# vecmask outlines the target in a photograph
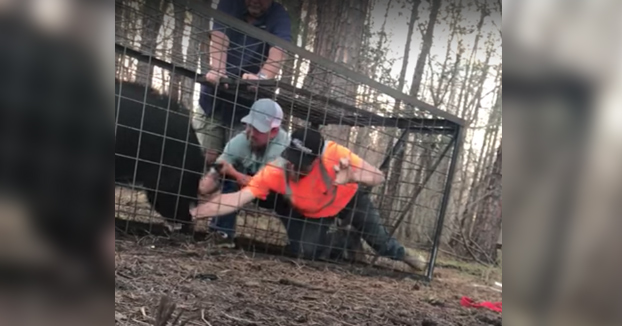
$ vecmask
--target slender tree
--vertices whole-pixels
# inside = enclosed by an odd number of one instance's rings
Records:
[[[380,208],[382,216],[385,221],[389,221],[391,216],[395,196],[388,194],[389,191],[397,189],[398,187],[401,176],[401,168],[404,155],[404,151],[401,151],[395,154],[393,166],[388,169],[388,180],[385,187],[384,186],[381,192],[381,199]],[[412,5],[410,18],[408,26],[407,37],[402,61],[402,65],[398,81],[398,89],[403,92],[406,80],[406,75],[409,62],[410,53],[412,40],[415,24],[418,19],[419,12],[420,0],[413,0]],[[394,105],[393,114],[400,112],[401,101],[397,100]],[[399,136],[399,132],[394,134]],[[389,153],[392,157],[394,153]]]
[[[140,52],[155,55],[158,35],[162,26],[165,10],[170,0],[143,0],[145,1],[141,9],[142,18],[141,35],[141,41]],[[151,85],[153,73],[153,66],[148,63],[140,61],[137,66],[136,81],[145,85]]]
[[[424,73],[424,68],[431,50],[433,41],[434,28],[436,24],[441,4],[441,0],[431,0],[431,8],[428,23],[423,36],[422,46],[421,51],[417,60],[410,90],[410,96],[418,97],[421,89],[421,85]]]
[[[316,0],[317,23],[314,47],[314,52],[354,70],[359,70],[359,64],[364,26],[370,2],[369,0],[348,0],[340,1]],[[333,99],[350,104],[355,104],[358,89],[358,85],[349,80],[315,64],[311,64],[305,82],[305,87],[321,94],[330,94]],[[349,142],[351,128],[346,126],[329,126],[324,130],[328,136],[343,142]]]
[[[291,20],[291,28],[292,42],[297,45],[302,27],[302,11],[305,1],[301,0],[281,0],[278,2],[281,2],[288,12]],[[282,71],[282,77],[281,82],[292,85],[296,74],[295,69],[295,56],[287,52],[284,61]]]
[[[469,94],[476,93],[474,89],[478,85],[473,85],[474,71],[473,67],[474,63],[474,59],[478,51],[479,44],[482,34],[482,30],[485,20],[490,14],[488,7],[485,1],[479,1],[476,4],[480,14],[478,22],[476,25],[476,34],[473,46],[469,57],[465,67],[465,72],[463,76],[462,85],[459,91],[456,107],[461,117],[468,121],[470,120],[469,113],[470,109],[468,104],[469,100]],[[459,159],[459,178],[462,182],[459,189],[458,194],[459,201],[468,196],[469,186],[469,171],[472,167],[472,160],[473,153],[466,145]],[[463,228],[467,222],[463,213],[456,229],[457,233],[451,244],[455,246],[459,244],[456,239],[460,238]],[[470,138],[469,129],[465,129],[463,140],[467,145]],[[468,199],[466,204],[462,211],[469,209]]]
[[[185,60],[182,49],[183,45],[184,32],[186,25],[186,9],[182,6],[174,5],[174,21],[175,19],[171,52],[172,56],[171,61],[175,66],[181,67],[185,67]],[[170,79],[170,95],[172,100],[178,102],[181,100],[180,93],[182,80],[185,78],[176,71],[169,71]]]
[[[208,34],[209,28],[209,18],[199,14],[193,13],[191,18],[190,33],[190,39],[189,37],[185,66],[190,70],[199,72],[206,71],[207,63],[207,56],[202,54],[201,48],[209,42]],[[192,108],[194,105],[194,91],[196,86],[194,80],[188,78],[184,78],[183,85],[181,92],[181,100],[188,108]],[[211,0],[204,0],[207,5],[211,5]]]
[[[418,98],[421,87],[425,66],[432,47],[434,30],[438,17],[441,5],[441,0],[430,0],[430,10],[428,22],[424,33],[423,34],[422,46],[416,64],[410,91],[410,95]],[[388,183],[390,189],[393,189],[394,193],[400,193],[400,186],[401,172],[403,168],[403,164],[406,151],[402,151],[396,154],[391,176]],[[390,208],[388,214],[395,209],[394,196],[384,196],[387,201],[383,206],[383,209]],[[429,154],[429,151],[426,149],[424,154]],[[415,137],[413,144],[417,141]],[[420,170],[424,169],[426,167],[421,167]],[[416,150],[414,145],[412,150]],[[416,179],[420,178],[418,175]]]
[[[388,40],[388,36],[386,30],[386,25],[389,17],[389,13],[392,6],[393,0],[389,0],[386,6],[385,12],[380,30],[377,34],[378,36],[378,40],[374,48],[371,46],[370,41],[372,35],[370,28],[373,24],[371,10],[368,14],[367,23],[364,33],[363,47],[364,49],[363,53],[368,53],[361,67],[362,72],[374,79],[379,80],[379,68],[386,60],[386,45]],[[366,143],[370,147],[368,141],[371,129],[367,127],[362,127],[356,129],[356,136],[355,143],[360,152]],[[374,96],[380,96],[370,86],[365,90],[364,99],[365,103],[371,103]],[[381,2],[382,1],[376,1],[373,8]]]
[[[474,223],[473,233],[471,241],[478,250],[475,254],[479,260],[493,265],[497,259],[497,250],[496,245],[501,231],[502,219],[502,146],[499,145],[494,163],[490,169],[485,182],[486,188],[483,203],[477,213],[477,218]]]

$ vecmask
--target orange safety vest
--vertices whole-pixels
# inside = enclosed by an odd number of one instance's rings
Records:
[[[330,177],[326,168],[322,161],[322,157],[325,151],[328,146],[328,141],[325,141],[322,152],[320,156],[319,167],[322,179],[327,189],[332,189],[332,199],[326,204],[316,210],[317,213],[322,210],[331,205],[334,201],[336,197],[337,193],[337,187],[333,185],[333,181]],[[293,204],[292,198],[293,196],[292,190],[290,186],[290,174],[286,167],[287,160],[281,157],[280,156],[275,163],[276,166],[282,169],[284,175],[285,185],[285,192],[284,196],[289,202]]]

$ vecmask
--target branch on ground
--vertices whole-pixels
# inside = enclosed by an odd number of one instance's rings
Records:
[[[183,326],[187,324],[190,320],[186,320],[180,323],[180,319],[184,311],[180,311],[174,319],[173,315],[176,308],[176,305],[169,296],[162,296],[160,300],[159,305],[156,310],[156,314],[155,319],[154,326],[167,326],[168,321],[172,319],[171,326]]]

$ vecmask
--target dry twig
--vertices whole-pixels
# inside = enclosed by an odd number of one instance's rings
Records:
[[[168,321],[171,319],[176,308],[176,304],[167,296],[162,296],[158,307],[156,311],[156,314],[154,326],[166,326]],[[171,326],[175,326],[179,322],[182,315],[184,311],[180,311],[178,315],[172,320]],[[180,323],[179,326],[183,326],[187,324],[189,320],[187,320]]]
[[[201,312],[201,317],[202,321],[206,323],[207,326],[212,326],[212,324],[206,320],[205,315],[205,309],[202,309]]]
[[[237,317],[232,316],[227,314],[223,312],[222,314],[226,317],[230,319],[238,322],[245,323],[249,325],[257,325],[257,323],[253,321]]]

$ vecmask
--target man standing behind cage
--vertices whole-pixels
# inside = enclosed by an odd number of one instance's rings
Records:
[[[368,186],[375,186],[385,181],[382,172],[346,148],[332,141],[326,141],[318,131],[308,128],[300,128],[292,133],[289,147],[282,153],[282,157],[268,164],[248,182],[248,186],[238,192],[217,196],[193,209],[191,213],[195,219],[229,214],[255,199],[265,199],[272,191],[283,195],[303,217],[289,220],[288,233],[295,229],[300,230],[296,251],[302,251],[302,256],[312,259],[321,258],[323,253],[332,249],[327,234],[330,226],[336,217],[342,220],[351,220],[352,225],[369,245],[380,255],[395,260],[402,261],[416,270],[424,270],[426,266],[422,258],[410,252],[393,237],[388,232],[382,224],[381,219],[368,194],[359,187],[359,183]]]
[[[206,117],[199,116],[194,122],[202,146],[206,149],[207,159],[210,163],[216,158],[228,140],[243,130],[244,126],[240,123],[240,119],[248,114],[249,107],[253,104],[253,100],[234,95],[217,95],[217,89],[228,85],[218,86],[220,79],[227,77],[241,78],[247,80],[265,80],[274,79],[280,71],[285,54],[280,48],[247,35],[222,24],[215,16],[209,49],[210,69],[206,74],[206,79],[212,85],[202,85],[199,103]],[[220,0],[217,9],[222,12],[268,32],[286,41],[291,43],[291,23],[289,15],[282,5],[271,0]]]

